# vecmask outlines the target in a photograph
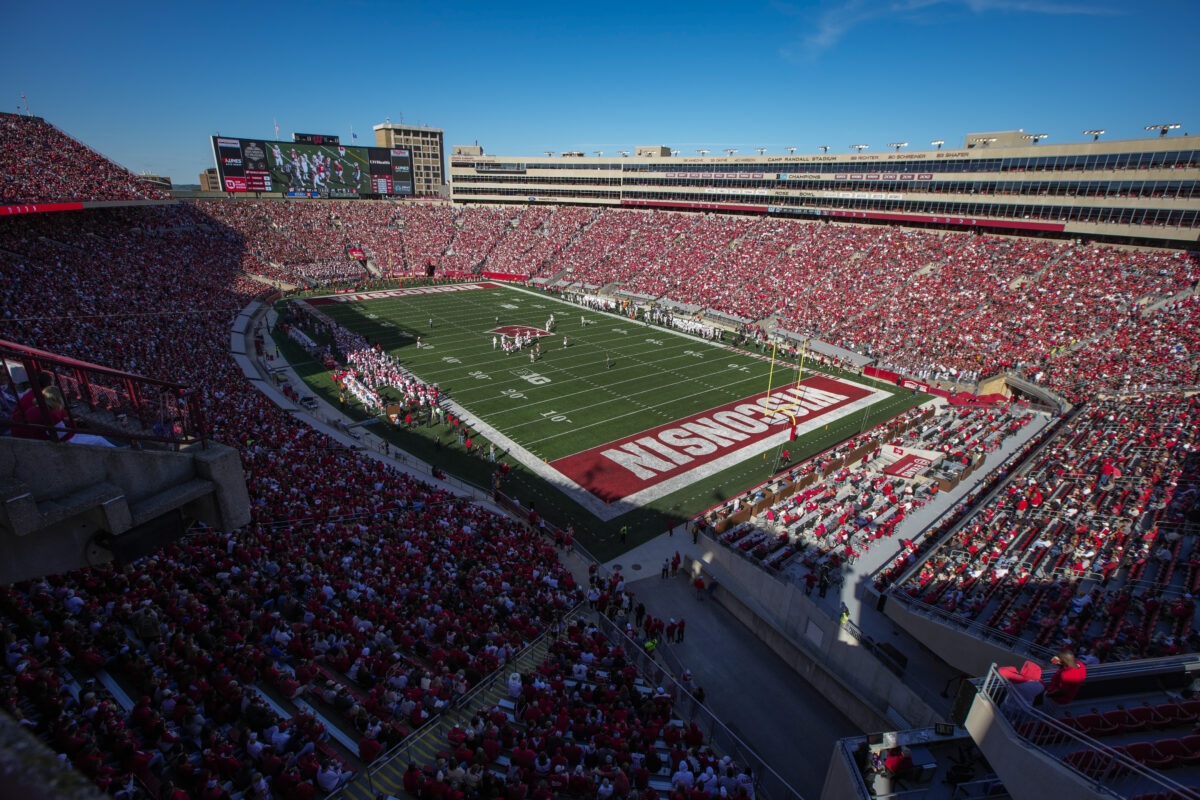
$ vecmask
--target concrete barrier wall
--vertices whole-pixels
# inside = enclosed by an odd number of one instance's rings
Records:
[[[966,728],[1004,785],[1006,791],[1011,797],[1034,798],[1071,798],[1075,800],[1098,800],[1115,797],[1113,793],[1103,791],[1074,774],[1043,752],[1024,744],[991,702],[981,694],[977,694],[965,723]]]
[[[865,731],[927,726],[943,720],[943,716],[924,701],[855,638],[794,585],[766,576],[761,567],[718,545],[707,553],[701,563],[688,558],[687,566],[691,575],[704,574],[707,580],[715,575],[721,588],[713,596],[792,667],[839,706],[847,716]]]
[[[962,672],[972,676],[986,675],[992,663],[1018,666],[1026,659],[999,644],[990,643],[966,632],[932,620],[910,610],[903,602],[892,599],[886,605],[884,611],[885,615],[949,664]]]

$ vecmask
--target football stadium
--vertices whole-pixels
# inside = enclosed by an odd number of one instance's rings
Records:
[[[445,140],[444,129],[383,119],[362,135],[196,130],[184,147],[205,169],[196,188],[133,172],[26,106],[0,116],[0,400],[0,766],[9,798],[465,800],[688,800],[1200,798],[1200,177],[1200,139],[1165,123],[1121,139],[1093,129],[1066,143],[1018,130],[970,132],[928,146],[760,147],[757,155],[669,145],[502,156]]]

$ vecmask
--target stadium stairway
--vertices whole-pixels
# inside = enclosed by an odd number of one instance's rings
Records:
[[[450,749],[445,735],[456,725],[466,727],[477,711],[499,706],[512,716],[512,704],[507,695],[507,676],[512,672],[525,672],[534,668],[543,661],[553,640],[551,636],[543,636],[490,676],[453,709],[436,717],[414,733],[393,751],[380,757],[379,765],[359,776],[341,790],[337,797],[347,800],[374,800],[382,792],[398,796],[403,796],[403,774],[409,763],[421,765],[435,763],[439,753]],[[569,625],[574,617],[569,616],[562,621],[564,626]]]

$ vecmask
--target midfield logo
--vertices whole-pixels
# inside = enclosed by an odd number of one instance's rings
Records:
[[[528,335],[532,337],[548,336],[551,335],[548,331],[520,325],[504,325],[485,332],[488,334],[512,337]]]

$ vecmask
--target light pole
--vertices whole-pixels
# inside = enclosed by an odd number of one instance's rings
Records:
[[[618,153],[621,157],[628,157],[629,155],[629,151],[627,150],[619,150]]]
[[[929,145],[937,147],[935,148],[940,151],[941,147],[945,144],[945,140],[939,139],[937,140],[931,140]]]
[[[897,153],[903,147],[908,146],[909,142],[893,142],[888,144],[889,147],[894,147]]]
[[[677,157],[681,151],[677,149],[673,149],[670,151],[672,157]]]
[[[977,137],[971,141],[975,143],[986,147],[995,142],[998,141],[997,137]]]
[[[705,156],[710,152],[710,150],[705,148],[706,149],[696,149],[695,151],[698,155]]]
[[[1090,135],[1093,137],[1093,141],[1098,141],[1099,137],[1107,132],[1103,129],[1095,129],[1093,130],[1087,130],[1083,131],[1083,135]]]
[[[1031,145],[1037,145],[1041,139],[1048,138],[1048,134],[1042,133],[1038,134],[1025,134],[1021,137],[1029,141]]]
[[[848,147],[855,150],[860,153],[865,149],[869,149],[869,144],[853,144]]]
[[[553,157],[554,153],[554,151],[543,151],[545,156],[549,157]]]
[[[1158,130],[1161,138],[1167,136],[1169,130],[1173,129],[1177,129],[1182,126],[1178,123],[1168,123],[1170,124],[1148,125],[1144,127],[1146,131]]]

